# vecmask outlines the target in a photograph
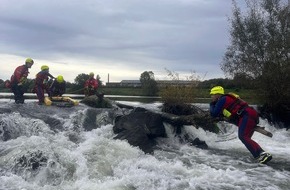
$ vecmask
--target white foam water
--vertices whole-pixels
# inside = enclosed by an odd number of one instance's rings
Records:
[[[169,124],[165,124],[168,138],[158,138],[158,147],[153,154],[145,154],[139,148],[129,145],[126,140],[114,140],[113,124],[103,125],[99,128],[87,131],[81,129],[84,118],[86,107],[68,109],[44,108],[32,103],[28,103],[21,108],[15,107],[10,111],[0,113],[0,129],[1,133],[0,152],[0,190],[158,190],[229,189],[269,189],[289,189],[290,183],[290,132],[283,129],[277,129],[270,125],[263,119],[260,123],[273,133],[273,139],[257,133],[252,137],[267,151],[273,155],[273,160],[267,165],[258,164],[253,158],[238,138],[225,139],[221,141],[218,135],[189,125],[184,127],[184,131],[193,137],[197,137],[208,144],[209,149],[201,149],[181,142],[171,129]],[[49,116],[58,120],[63,127],[61,131],[54,130],[41,119],[41,112],[45,112]],[[7,127],[14,132],[9,135],[10,140],[5,140],[3,134]],[[14,107],[14,103],[0,103],[0,108],[4,109]],[[230,128],[231,136],[237,135],[237,128]],[[148,104],[143,106],[155,109],[159,104]],[[33,117],[29,117],[34,112],[39,112]]]

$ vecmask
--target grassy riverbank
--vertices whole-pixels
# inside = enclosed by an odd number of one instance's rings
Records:
[[[130,96],[145,96],[143,91],[142,88],[128,88],[130,87],[124,88],[120,88],[104,87],[100,87],[99,90],[100,92],[104,92],[105,95],[111,95]],[[259,102],[256,96],[254,95],[256,94],[255,90],[246,89],[238,90],[239,91],[232,89],[225,89],[225,91],[226,93],[231,92],[233,92],[240,95],[240,97],[251,104],[258,104]],[[196,98],[196,103],[206,103],[210,101],[209,89],[198,89],[195,96]],[[71,90],[68,87],[67,91],[69,95],[71,91]],[[6,89],[5,91],[1,91],[4,92],[10,92]]]
[[[99,90],[102,91],[107,95],[115,95],[134,96],[144,96],[144,94],[142,90],[142,88],[113,88],[103,87]],[[249,89],[236,90],[232,89],[225,89],[225,91],[226,93],[231,92],[238,94],[240,97],[251,104],[255,104],[258,103],[257,97],[254,95],[256,94],[255,90]],[[209,89],[198,89],[196,92],[196,97],[197,97],[196,101],[199,102],[206,102],[210,101]]]

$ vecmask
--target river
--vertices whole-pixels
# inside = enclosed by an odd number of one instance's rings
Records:
[[[236,136],[238,129],[234,126],[226,126],[225,134],[216,134],[197,129],[193,126],[184,126],[184,130],[191,135],[205,141],[208,145],[209,149],[201,149],[182,143],[167,124],[166,130],[168,138],[158,138],[158,147],[153,154],[144,154],[139,148],[131,146],[124,140],[114,140],[113,125],[98,123],[99,127],[90,131],[84,130],[86,124],[85,120],[93,109],[82,104],[71,108],[60,108],[51,106],[37,105],[36,100],[28,99],[24,105],[16,105],[12,100],[0,98],[0,190],[7,190],[196,190],[214,190],[218,189],[229,190],[235,189],[239,190],[250,189],[284,190],[289,189],[290,183],[290,131],[275,128],[266,121],[261,119],[260,123],[273,133],[273,139],[257,133],[252,137],[267,151],[273,155],[273,160],[267,165],[262,165],[257,163]],[[143,103],[136,101],[121,101],[122,103],[144,107],[148,109],[159,109],[160,102]],[[3,135],[5,130],[9,130],[9,139]],[[32,165],[38,157],[40,165]],[[203,109],[207,109],[207,104],[199,104]],[[53,124],[59,128],[52,128]]]

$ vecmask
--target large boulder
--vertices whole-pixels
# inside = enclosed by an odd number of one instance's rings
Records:
[[[281,104],[281,105],[274,107],[268,105],[258,106],[258,109],[260,117],[267,119],[270,123],[279,128],[286,128],[288,131],[290,128],[290,105],[285,104]]]
[[[115,119],[115,123],[113,129],[115,134],[117,134],[116,139],[127,139],[128,143],[134,146],[137,146],[146,153],[153,153],[153,148],[156,143],[155,138],[158,137],[166,137],[165,127],[164,126],[162,117],[158,114],[151,112],[141,108],[135,108],[129,115],[119,116]]]
[[[117,108],[113,111],[121,110],[121,114],[112,114],[115,116],[113,130],[116,135],[115,139],[126,140],[133,146],[137,146],[146,153],[153,153],[156,143],[156,138],[166,137],[165,127],[163,122],[170,123],[182,143],[186,143],[199,148],[207,148],[207,144],[198,138],[194,139],[189,138],[187,135],[181,137],[181,132],[184,125],[192,125],[197,128],[199,127],[214,132],[216,125],[211,119],[209,113],[204,111],[196,106],[188,105],[177,106],[175,105],[166,105],[168,109],[163,109],[160,111],[147,110],[143,108],[131,106],[116,102],[110,101],[109,99],[105,99],[100,100],[98,96],[94,96],[87,97],[83,100],[81,102],[91,107],[98,108]],[[95,115],[100,115],[100,110],[93,111],[90,111],[91,119],[87,119],[86,130],[89,130],[96,127]]]
[[[129,144],[134,145],[132,146],[137,146],[146,153],[153,153],[156,143],[156,138],[161,137],[167,137],[163,122],[167,122],[171,123],[177,136],[179,137],[182,143],[187,143],[190,145],[195,146],[199,148],[208,148],[207,144],[203,141],[197,138],[192,140],[189,135],[181,136],[181,132],[183,125],[181,125],[179,121],[184,121],[178,117],[173,115],[163,114],[156,112],[149,111],[143,108],[135,108],[132,112],[127,115],[120,116],[116,117],[114,124],[113,130],[117,135],[115,139],[127,140]],[[188,121],[188,123],[192,123],[192,121]]]

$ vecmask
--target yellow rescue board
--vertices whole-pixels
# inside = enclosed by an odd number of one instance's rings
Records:
[[[59,102],[65,102],[70,103],[75,106],[79,104],[79,102],[78,101],[73,99],[69,97],[45,97],[44,100],[45,105],[49,106],[53,105],[54,101]]]

